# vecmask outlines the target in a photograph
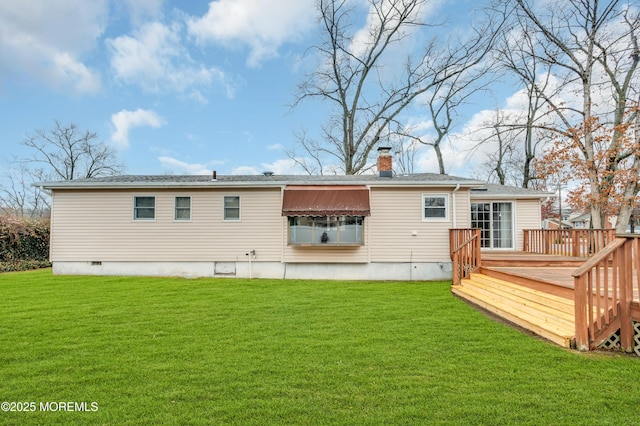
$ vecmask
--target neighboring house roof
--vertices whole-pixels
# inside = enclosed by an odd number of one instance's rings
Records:
[[[367,175],[275,175],[271,174],[253,175],[217,175],[215,180],[211,175],[125,175],[61,181],[42,182],[35,185],[48,189],[93,189],[138,188],[192,188],[215,187],[260,187],[296,185],[364,185],[380,187],[397,187],[420,186],[443,187],[457,186],[471,188],[473,198],[544,198],[552,195],[551,193],[521,188],[489,184],[479,180],[432,173],[423,173],[407,175],[396,175],[392,177],[381,177],[375,174]]]
[[[560,226],[560,222],[558,219],[554,218],[548,218],[543,220],[547,222],[548,223],[553,223],[557,226]],[[570,222],[562,220],[562,227],[565,228],[570,228],[574,225]]]
[[[567,218],[567,222],[573,223],[578,222],[589,221],[591,216],[590,217],[590,213],[574,213]]]

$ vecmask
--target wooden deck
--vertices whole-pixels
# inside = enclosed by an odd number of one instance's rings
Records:
[[[498,253],[482,253],[481,267],[458,285],[452,287],[452,293],[512,323],[563,347],[572,347],[575,332],[573,278],[572,273],[587,259],[568,256],[545,255],[521,252],[502,252]]]
[[[549,255],[522,252],[482,253],[482,266],[459,284],[452,287],[452,293],[516,325],[532,332],[554,343],[567,348],[575,346],[575,324],[574,281],[573,273],[588,259],[581,257]],[[638,292],[638,281],[634,275],[634,291]]]
[[[452,292],[458,296],[500,317],[563,347],[571,347],[575,332],[574,303],[572,299],[513,283],[512,280],[501,279],[482,273],[473,273],[471,277],[463,280],[461,284],[452,287]]]
[[[524,230],[524,252],[488,252],[481,249],[480,230],[467,228],[450,229],[450,245],[453,270],[452,277],[452,292],[470,302],[562,346],[585,350],[601,347],[614,348],[640,355],[640,294],[639,283],[640,259],[640,235],[617,235],[610,230]]]

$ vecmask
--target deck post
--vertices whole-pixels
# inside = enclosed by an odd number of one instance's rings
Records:
[[[581,234],[580,230],[572,230],[571,234],[572,244],[572,256],[576,257],[580,257],[580,252]]]
[[[475,242],[474,240],[475,255],[476,265],[475,263],[476,268],[480,268],[481,266],[481,230],[479,229],[475,229]]]
[[[578,277],[574,277],[574,302],[575,324],[575,329],[576,349],[583,351],[589,351],[589,335],[588,330],[587,307],[586,273]]]
[[[633,352],[634,348],[634,331],[631,317],[632,285],[633,278],[632,259],[632,241],[628,239],[622,248],[622,265],[623,272],[620,278],[620,292],[619,296],[620,310],[620,328],[621,350],[628,352]]]
[[[452,260],[453,268],[452,284],[454,285],[458,285],[461,283],[460,272],[460,261],[459,254],[457,251],[453,253]]]
[[[550,233],[546,233],[542,234],[542,238],[544,245],[544,253],[548,254],[552,253],[551,249],[552,245],[553,234],[555,234],[555,232],[551,231]]]
[[[454,229],[449,229],[449,238],[450,252],[450,256],[453,261],[454,248],[457,244],[457,243],[454,239],[456,234]]]

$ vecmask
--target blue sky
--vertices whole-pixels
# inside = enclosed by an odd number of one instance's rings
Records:
[[[1,166],[5,167],[9,157],[28,155],[20,143],[24,137],[38,129],[52,128],[56,119],[63,124],[75,123],[82,129],[97,132],[103,141],[115,147],[129,174],[200,174],[216,170],[222,174],[252,174],[270,170],[280,174],[299,173],[285,153],[294,145],[294,132],[304,129],[314,132],[323,116],[323,105],[307,102],[293,112],[288,109],[304,71],[314,64],[313,56],[305,53],[317,40],[318,31],[313,0],[200,0],[178,1],[146,0],[3,0],[0,4],[0,121],[2,147]],[[480,157],[470,157],[463,144],[445,149],[450,174],[466,176]],[[486,105],[471,104],[461,118],[459,131],[475,126],[498,104],[508,107],[510,94],[500,99],[489,99]],[[477,2],[437,0],[429,16],[442,18],[444,11],[455,10],[458,16]],[[416,172],[438,172],[433,156],[426,149],[421,153]]]

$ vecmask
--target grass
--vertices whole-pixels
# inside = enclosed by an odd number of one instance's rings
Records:
[[[488,318],[451,295],[448,283],[293,281],[263,280],[53,276],[49,270],[0,274],[0,401],[36,402],[35,412],[0,412],[0,424],[183,424],[237,424],[246,425],[291,424],[532,424],[592,424],[632,425],[640,419],[640,358],[613,354],[585,354],[562,349]],[[41,411],[40,402],[97,402],[96,412]]]

